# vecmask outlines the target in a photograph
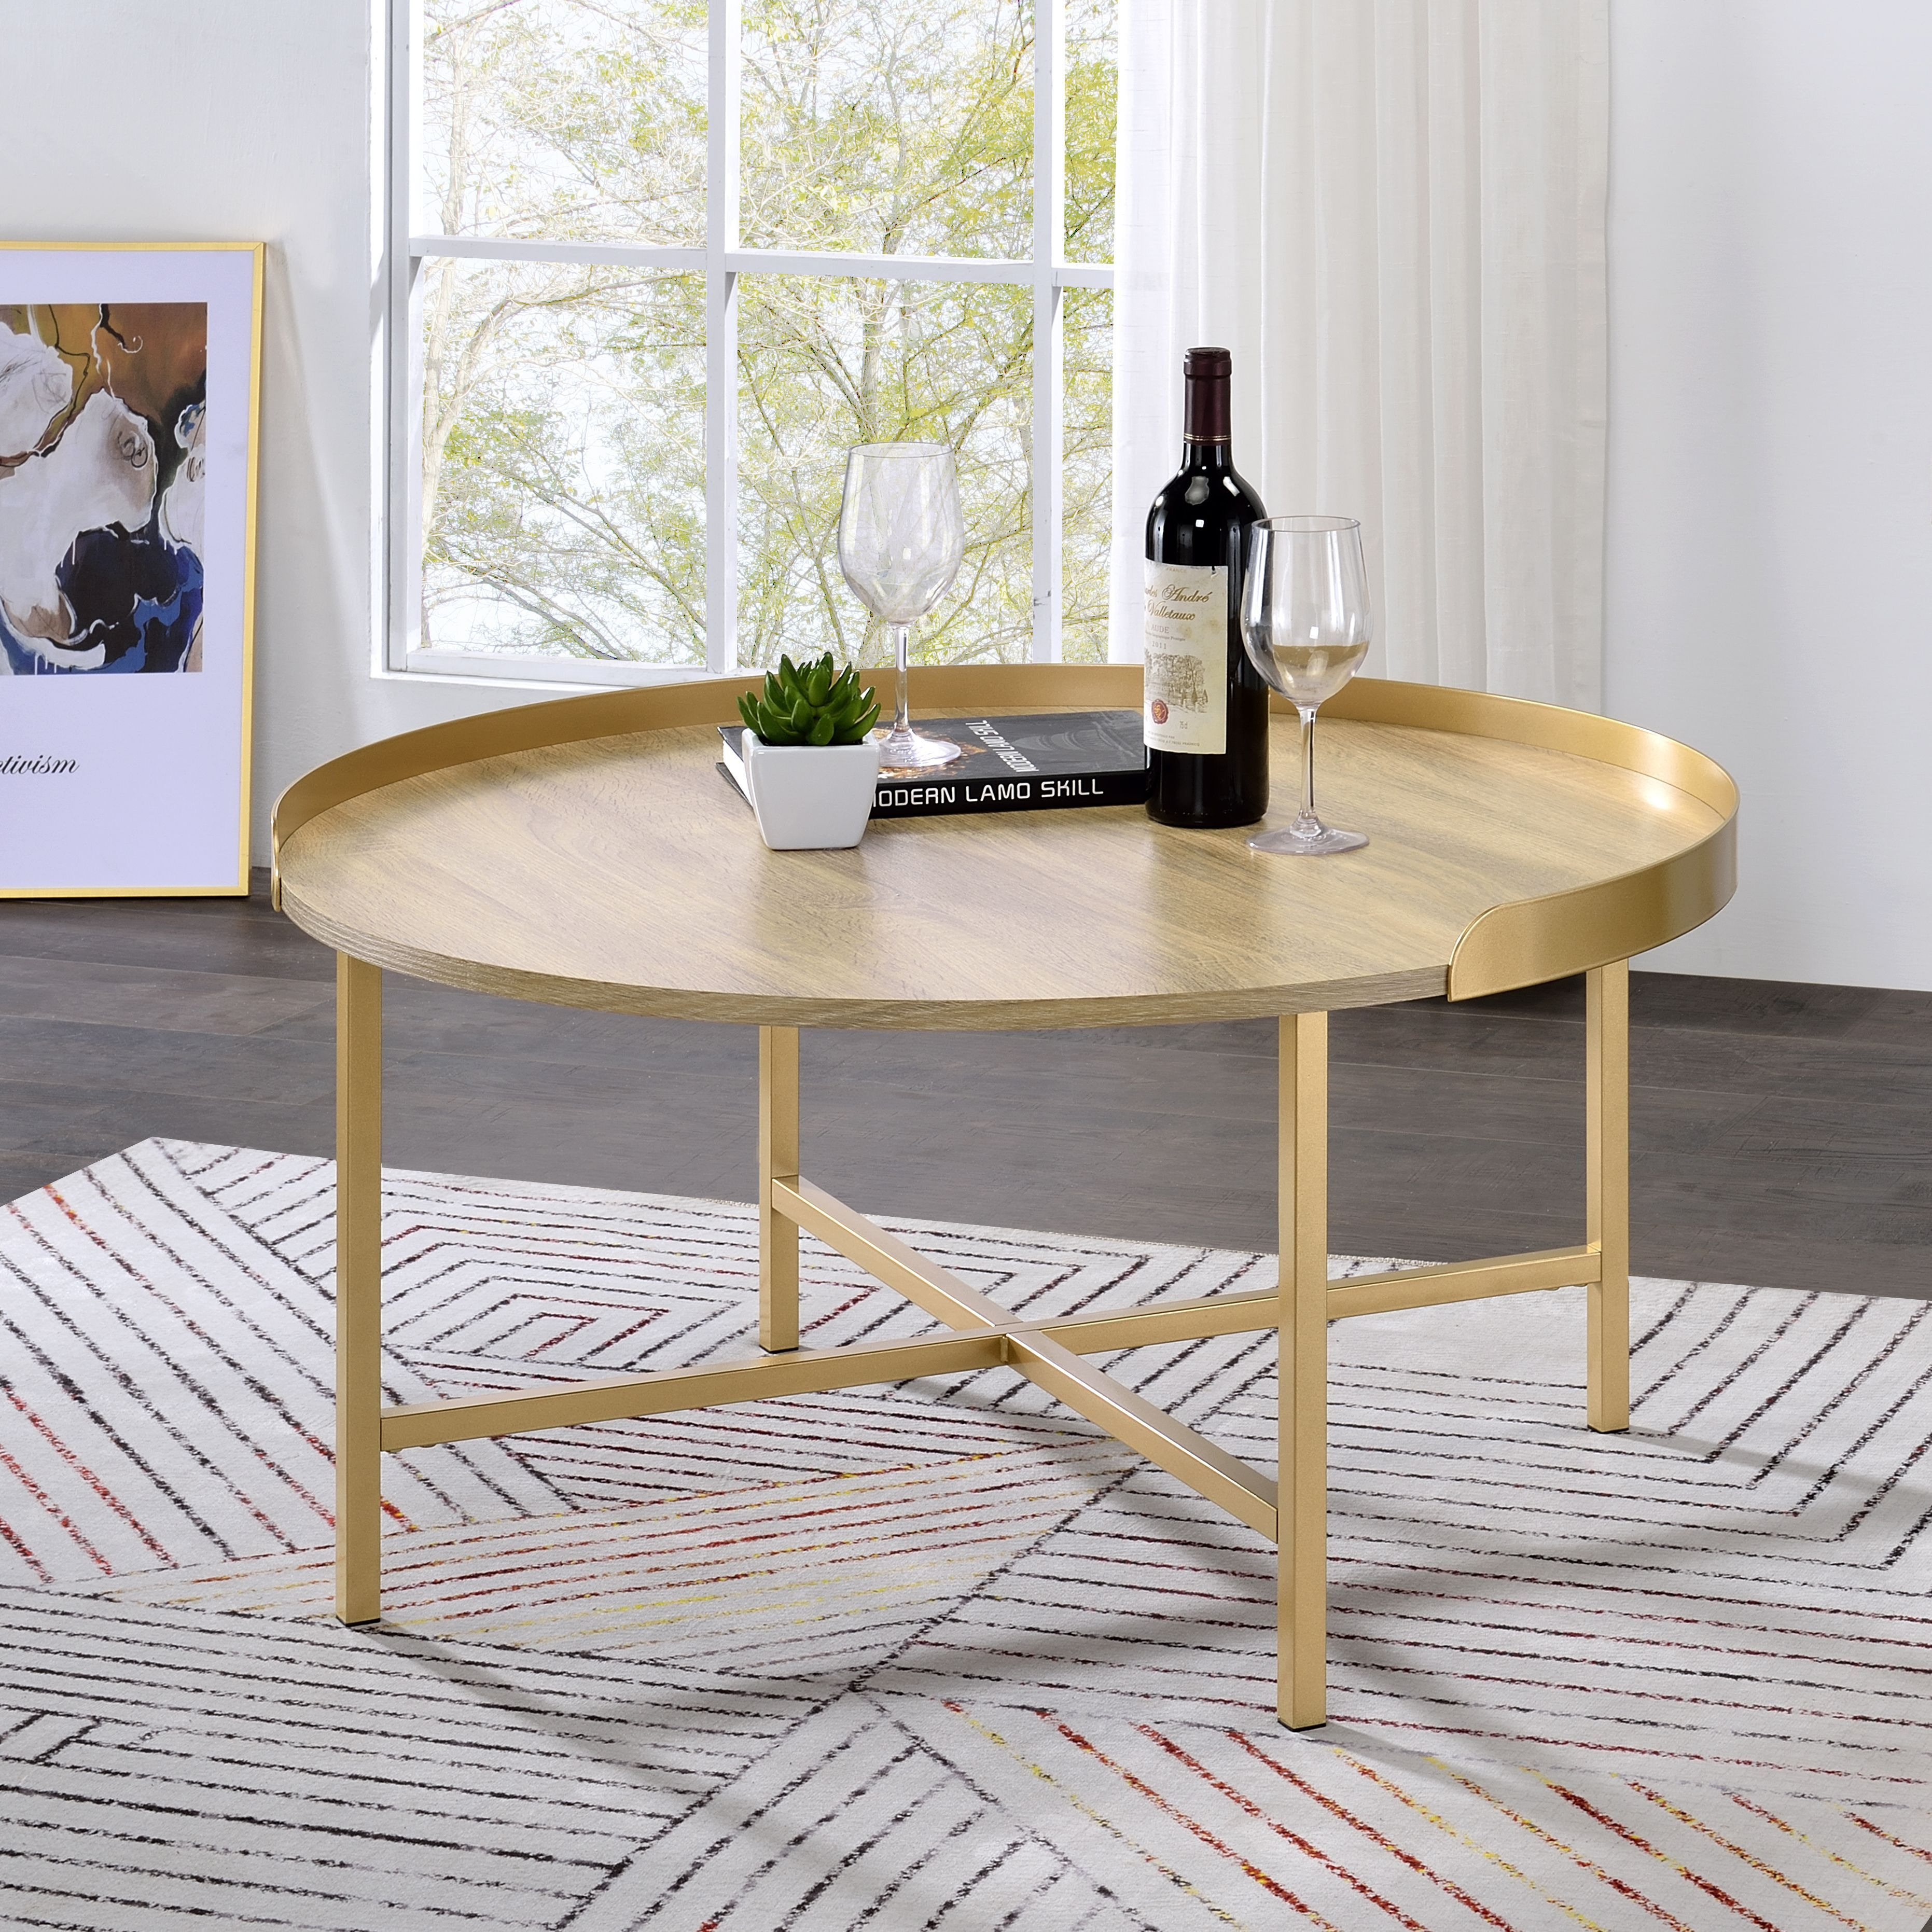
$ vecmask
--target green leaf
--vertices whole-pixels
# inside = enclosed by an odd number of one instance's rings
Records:
[[[748,692],[740,695],[737,702],[740,714],[746,728],[754,734],[758,734],[759,728],[752,695]]]
[[[831,662],[829,656],[812,670],[806,681],[805,694],[808,702],[815,707],[822,707],[826,704],[830,693],[833,680]]]
[[[828,746],[832,742],[835,730],[835,721],[830,715],[821,713],[813,723],[806,736],[806,742],[814,746]]]

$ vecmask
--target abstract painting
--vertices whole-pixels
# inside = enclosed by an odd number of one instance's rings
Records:
[[[0,846],[0,898],[127,892],[237,892],[248,890],[253,580],[263,250],[256,244],[75,243],[0,243],[0,806],[10,831]],[[170,674],[130,684],[129,674]]]
[[[198,670],[200,668],[208,332],[205,302],[0,304],[0,649],[11,674]]]

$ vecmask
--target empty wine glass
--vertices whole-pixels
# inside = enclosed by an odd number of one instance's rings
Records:
[[[847,582],[866,606],[885,623],[893,640],[897,670],[896,716],[891,728],[874,734],[881,740],[881,767],[920,768],[945,764],[961,756],[961,746],[914,731],[908,712],[908,670],[912,628],[951,586],[964,556],[964,531],[952,452],[944,445],[924,442],[895,442],[856,446],[848,454],[838,532],[838,560]]]
[[[1317,707],[1346,684],[1366,656],[1372,634],[1359,523],[1343,518],[1304,515],[1264,518],[1253,524],[1240,615],[1243,638],[1248,656],[1270,686],[1294,704],[1300,717],[1302,780],[1300,808],[1290,826],[1257,834],[1246,842],[1252,850],[1318,856],[1360,848],[1369,842],[1366,834],[1324,826],[1316,812],[1314,791],[1314,728]]]

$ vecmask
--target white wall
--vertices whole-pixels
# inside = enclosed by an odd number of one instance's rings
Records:
[[[362,742],[533,694],[373,676],[373,374],[377,299],[371,216],[370,17],[365,0],[0,0],[0,70],[6,74],[10,163],[0,174],[0,236],[10,239],[241,239],[268,241],[258,559],[254,805],[256,862],[266,862],[268,812],[281,788],[314,764]],[[110,73],[118,105],[108,122],[86,105],[88,74]]]
[[[1924,0],[1612,0],[1611,300],[1606,709],[1703,748],[1730,768],[1742,788],[1741,890],[1718,920],[1642,963],[1682,971],[1932,988],[1932,7]]]
[[[1932,7],[1924,0],[1613,0],[1610,251],[1612,302],[1607,706],[1708,748],[1743,785],[1743,884],[1735,904],[1710,926],[1644,962],[1689,971],[1932,988]],[[258,616],[256,817],[302,770],[356,742],[531,694],[373,676],[372,369],[378,295],[371,232],[370,18],[360,0],[0,0],[14,164],[0,176],[0,235],[22,238],[266,238],[269,253]],[[69,81],[76,47],[108,57],[144,130],[106,139]]]

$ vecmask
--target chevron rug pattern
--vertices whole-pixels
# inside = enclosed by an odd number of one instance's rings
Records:
[[[332,1170],[307,1158],[149,1141],[0,1212],[0,1921],[58,1928],[568,1928],[568,1932],[1192,1932],[1214,1928],[1919,1932],[1932,1908],[1932,1312],[1919,1303],[1654,1281],[1638,1286],[1632,1432],[1600,1438],[1581,1427],[1582,1295],[1570,1292],[1341,1323],[1333,1336],[1332,1722],[1294,1736],[1272,1720],[1272,1550],[1005,1371],[420,1452],[388,1462],[386,1622],[351,1633],[328,1618]],[[756,1293],[753,1216],[734,1204],[393,1173],[385,1194],[392,1397],[402,1400],[746,1352]],[[892,1226],[1006,1305],[1044,1313],[1265,1283],[1264,1258],[896,1220]],[[1274,1352],[1264,1337],[1136,1350],[1110,1370],[1257,1464],[1272,1446]],[[809,1244],[806,1310],[814,1344],[921,1330],[926,1318]]]

